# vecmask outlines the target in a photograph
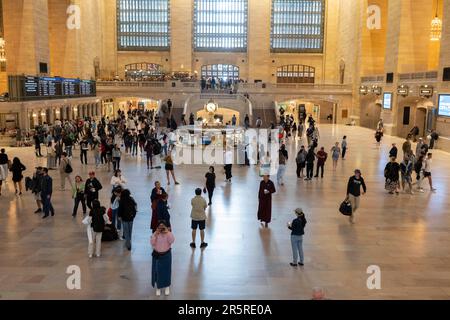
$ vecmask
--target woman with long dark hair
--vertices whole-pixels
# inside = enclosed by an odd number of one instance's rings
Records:
[[[19,196],[22,195],[23,186],[22,185],[23,175],[23,171],[25,171],[26,167],[20,162],[19,158],[15,157],[13,160],[10,170],[12,173],[12,180],[14,184],[15,188],[15,191]]]

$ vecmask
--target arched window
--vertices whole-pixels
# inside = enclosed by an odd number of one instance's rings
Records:
[[[239,67],[234,65],[224,64],[212,64],[210,65],[206,65],[202,66],[201,71],[201,77],[206,79],[211,78],[217,78],[225,80],[233,80],[238,81],[239,79]]]
[[[277,68],[277,83],[315,83],[315,68],[310,66],[295,64],[290,65],[285,65]]]
[[[143,81],[157,80],[164,75],[161,65],[152,63],[141,62],[143,63],[137,63],[129,64],[125,66],[125,75],[126,79],[130,80]]]

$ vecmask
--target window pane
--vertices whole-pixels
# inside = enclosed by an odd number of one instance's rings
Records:
[[[304,52],[323,53],[324,26],[324,18],[325,0],[272,0],[271,38],[271,50],[274,52]]]
[[[118,50],[168,50],[170,46],[170,11],[169,0],[117,0],[117,18]]]
[[[197,51],[236,51],[245,52],[247,48],[247,13],[248,5],[247,0],[194,0],[194,49]]]

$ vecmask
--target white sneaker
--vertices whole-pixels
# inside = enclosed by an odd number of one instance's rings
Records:
[[[168,296],[170,295],[170,289],[171,288],[167,287],[165,289],[165,295]]]
[[[90,255],[89,254],[89,258],[92,258],[94,256]]]
[[[424,191],[421,187],[419,190],[418,188],[418,192],[423,193],[424,193]]]
[[[99,258],[102,256],[99,254],[97,255],[95,256]]]
[[[161,296],[161,291],[162,290],[158,289],[156,291],[156,296]]]

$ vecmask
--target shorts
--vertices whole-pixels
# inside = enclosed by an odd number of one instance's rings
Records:
[[[431,177],[431,172],[425,172],[424,170],[423,175],[425,177]]]
[[[173,171],[174,169],[174,168],[173,164],[166,164],[165,166],[165,170],[168,171]]]
[[[42,200],[40,193],[33,193],[34,198],[36,201],[40,200],[38,201]]]
[[[192,220],[191,229],[196,230],[199,228],[200,230],[204,230],[206,225],[206,221],[205,220],[199,221]]]

